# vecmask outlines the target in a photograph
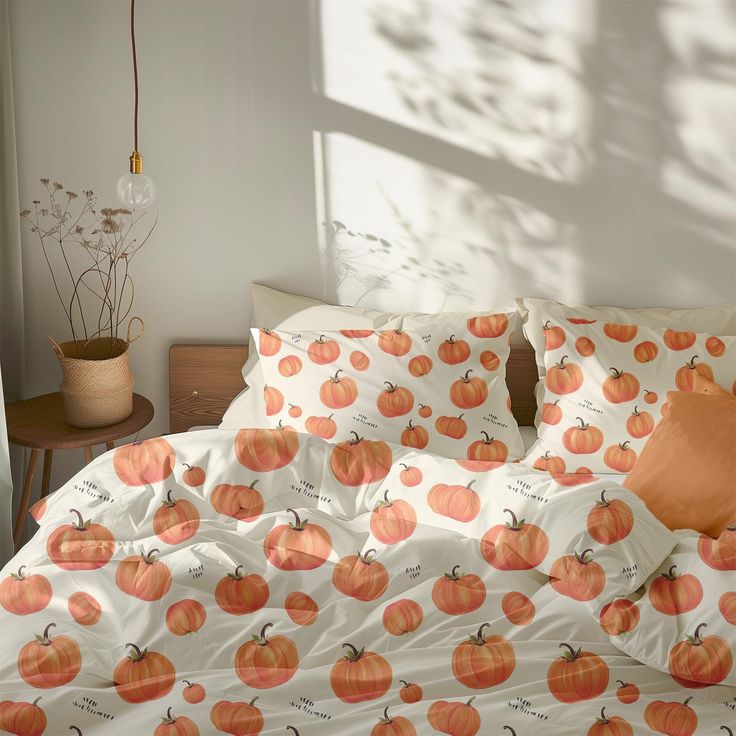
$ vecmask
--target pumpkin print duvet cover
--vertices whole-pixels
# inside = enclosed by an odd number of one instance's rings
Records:
[[[696,584],[683,579],[675,593],[661,575],[694,569],[697,541],[665,529],[632,492],[590,476],[569,479],[514,464],[446,459],[420,450],[355,437],[333,444],[288,428],[215,430],[144,441],[116,449],[95,460],[67,484],[32,509],[40,529],[0,574],[0,732],[24,736],[47,734],[190,736],[206,734],[310,736],[447,734],[451,736],[529,736],[547,733],[593,736],[727,734],[735,721],[734,624],[728,593],[736,590],[728,556],[700,606],[691,643],[671,656],[679,663],[674,677],[656,657],[637,656],[661,622],[640,601],[680,607]]]

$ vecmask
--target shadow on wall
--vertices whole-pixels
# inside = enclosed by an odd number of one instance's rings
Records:
[[[382,0],[321,0],[320,9],[318,120],[327,233],[323,256],[327,296],[341,302],[395,308],[453,309],[506,303],[520,293],[582,301],[685,306],[736,299],[736,157],[730,123],[736,116],[736,18],[727,0],[627,2],[597,0],[506,2],[499,0],[413,0],[399,4]]]

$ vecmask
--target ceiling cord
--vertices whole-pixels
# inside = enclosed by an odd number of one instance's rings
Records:
[[[131,37],[133,64],[134,80],[134,150],[138,152],[138,99],[139,95],[138,88],[138,71],[136,47],[135,28],[135,0],[131,0]]]

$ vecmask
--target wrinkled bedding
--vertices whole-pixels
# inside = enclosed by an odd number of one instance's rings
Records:
[[[104,734],[267,734],[400,736],[443,733],[459,736],[506,734],[715,734],[736,721],[736,687],[709,683],[681,685],[652,661],[645,665],[610,638],[611,602],[635,600],[674,563],[685,568],[694,540],[667,531],[631,492],[604,479],[565,487],[544,473],[514,464],[461,462],[382,442],[352,441],[335,445],[287,430],[209,430],[132,444],[104,454],[32,510],[41,528],[0,574],[0,734],[64,734],[74,725],[85,736]],[[639,627],[659,624],[643,614]],[[736,587],[727,571],[723,589]]]

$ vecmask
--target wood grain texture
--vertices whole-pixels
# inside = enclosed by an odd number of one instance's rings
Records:
[[[246,345],[179,345],[171,345],[169,353],[170,393],[170,432],[181,432],[198,425],[217,425],[232,400],[245,386],[241,371],[249,350]],[[534,389],[538,379],[537,368],[532,347],[527,344],[512,347],[507,367],[507,383],[511,397],[513,414],[520,426],[533,426],[536,409]]]

